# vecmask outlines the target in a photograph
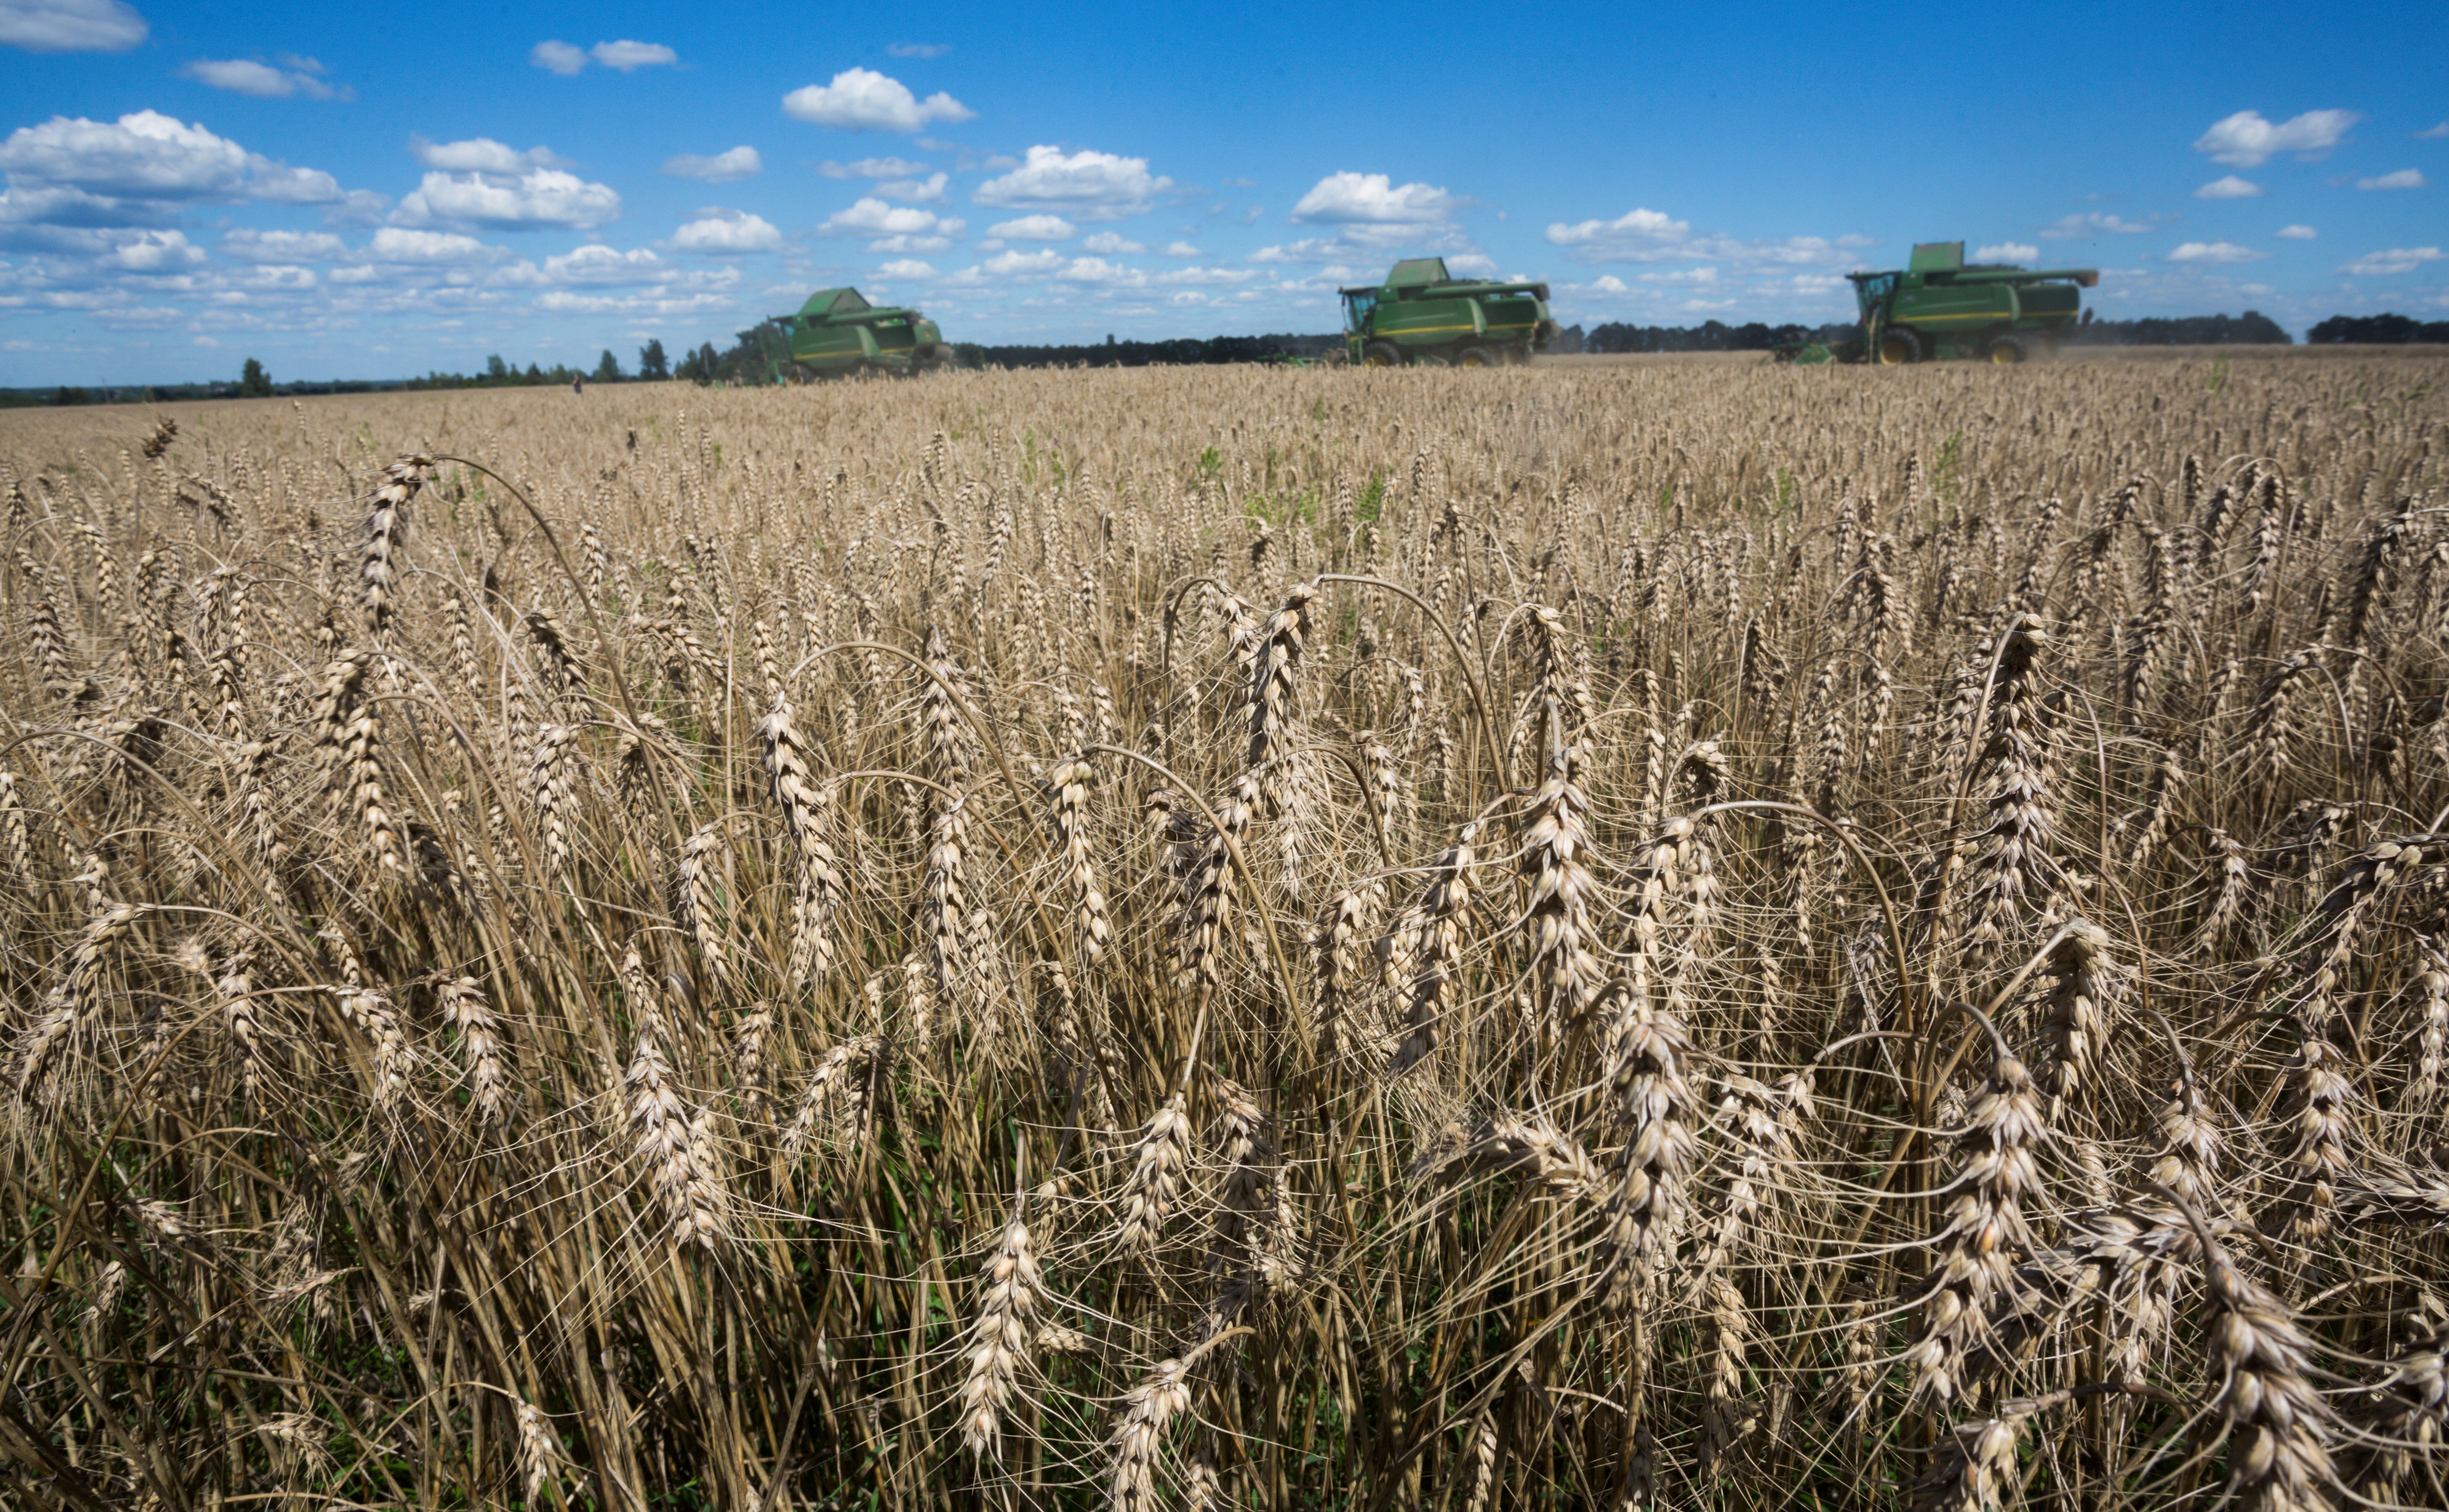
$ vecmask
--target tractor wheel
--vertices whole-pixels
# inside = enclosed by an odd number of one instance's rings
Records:
[[[1998,336],[1989,345],[1989,358],[1996,365],[2006,366],[2018,365],[2030,359],[2031,354],[2029,343],[2022,336],[2011,334]]]
[[[1362,366],[1369,368],[1389,368],[1400,366],[1403,360],[1401,354],[1393,344],[1384,342],[1373,342],[1364,348],[1361,360]]]
[[[1470,368],[1488,368],[1499,365],[1502,356],[1495,350],[1481,346],[1472,346],[1464,349],[1456,358],[1456,366]]]
[[[1877,354],[1879,363],[1887,366],[1908,365],[1922,361],[1924,348],[1917,333],[1909,329],[1896,328],[1884,333]]]

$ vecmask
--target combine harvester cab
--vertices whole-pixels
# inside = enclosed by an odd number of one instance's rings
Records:
[[[1347,355],[1354,364],[1371,367],[1408,365],[1490,366],[1523,362],[1554,340],[1558,330],[1548,310],[1549,285],[1452,278],[1441,257],[1398,260],[1381,286],[1340,289],[1346,311]]]
[[[876,372],[904,373],[952,366],[954,354],[935,323],[912,308],[872,306],[855,288],[818,290],[796,315],[775,317],[788,329],[790,348],[789,375],[801,381]]]
[[[1965,264],[1962,241],[1916,245],[1907,269],[1849,274],[1857,291],[1862,335],[1838,356],[1892,366],[1948,358],[1983,358],[2005,366],[2054,354],[2059,338],[2084,319],[2079,290],[2097,285],[2097,269],[2024,269],[2009,265]]]

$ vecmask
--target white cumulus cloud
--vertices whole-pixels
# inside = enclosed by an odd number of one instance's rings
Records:
[[[874,238],[868,243],[869,251],[894,254],[942,251],[967,227],[961,219],[940,217],[935,212],[909,206],[897,206],[876,197],[862,197],[848,208],[830,217],[817,228],[820,236],[857,236]]]
[[[2225,200],[2259,198],[2264,192],[2261,186],[2237,175],[2230,174],[2201,186],[2194,193],[2196,198],[2210,200]]]
[[[887,278],[920,281],[933,279],[938,277],[937,270],[924,260],[909,259],[893,259],[880,264],[877,270],[880,275]]]
[[[2405,274],[2423,265],[2442,260],[2445,256],[2439,247],[2427,246],[2416,248],[2396,248],[2365,254],[2342,267],[2341,272],[2355,277],[2380,277]]]
[[[2279,153],[2293,153],[2308,161],[2326,154],[2343,141],[2346,133],[2363,118],[2357,112],[2341,109],[2324,109],[2305,112],[2282,123],[2272,124],[2254,109],[2239,111],[2214,124],[2193,145],[2195,150],[2208,155],[2216,162],[2241,167],[2257,167]]]
[[[1690,234],[1690,223],[1647,208],[1638,207],[1612,220],[1590,220],[1571,224],[1557,222],[1548,225],[1544,238],[1550,244],[1567,248],[1570,254],[1585,260],[1664,260],[1684,255]]]
[[[985,272],[997,277],[1041,277],[1052,274],[1066,266],[1067,260],[1063,255],[1050,250],[1031,253],[1009,251],[989,258],[978,266]]]
[[[604,244],[589,244],[573,249],[570,253],[547,258],[540,270],[546,281],[560,284],[631,284],[655,281],[662,276],[665,264],[651,249],[638,248],[624,252]]]
[[[447,172],[472,172],[515,175],[533,167],[560,165],[558,161],[547,148],[537,147],[523,152],[488,137],[438,144],[417,137],[411,138],[410,152],[423,166]]]
[[[933,231],[939,220],[933,212],[913,208],[894,206],[879,199],[862,197],[850,207],[828,218],[820,228],[822,233],[856,235],[899,234]]]
[[[402,226],[447,225],[505,229],[552,226],[588,229],[612,220],[621,212],[621,197],[607,185],[584,181],[569,171],[550,149],[540,146],[522,151],[487,137],[438,144],[412,137],[411,152],[428,170],[416,190],[404,197],[390,220]]]
[[[906,179],[879,182],[875,186],[875,192],[880,196],[908,202],[924,203],[940,201],[945,198],[949,181],[947,173],[938,171],[923,179]]]
[[[671,245],[678,250],[717,255],[730,255],[780,250],[783,237],[774,225],[753,213],[724,209],[700,210],[698,218],[683,225],[672,237]]]
[[[1160,255],[1170,258],[1195,258],[1204,255],[1201,250],[1186,241],[1176,240],[1159,249]]]
[[[2423,188],[2428,182],[2419,169],[2407,168],[2374,177],[2359,178],[2357,187],[2361,190],[2399,190]]]
[[[95,194],[164,199],[237,198],[246,176],[248,154],[236,143],[147,109],[105,124],[82,118],[54,117],[39,125],[17,128],[0,146],[0,165],[14,185],[27,182],[69,185]]]
[[[2294,240],[2309,240],[2318,239],[2319,233],[2317,229],[2309,225],[2300,223],[2284,226],[2275,233],[2278,238]]]
[[[1346,171],[1331,174],[1315,184],[1295,206],[1290,218],[1296,222],[1336,224],[1357,222],[1432,224],[1447,220],[1456,206],[1455,198],[1442,188],[1417,182],[1396,186],[1387,174],[1363,174]]]
[[[175,230],[145,231],[133,240],[122,244],[113,251],[107,261],[121,270],[147,274],[169,273],[202,262],[206,257],[202,250],[191,245],[182,232]]]
[[[344,256],[346,249],[339,237],[327,232],[301,232],[283,230],[237,229],[222,235],[218,246],[223,256],[251,262],[290,263],[333,259]]]
[[[619,195],[607,185],[587,182],[562,169],[533,168],[518,175],[429,172],[423,176],[418,188],[403,198],[393,219],[405,226],[435,224],[517,229],[550,226],[588,229],[617,218],[622,204]]]
[[[584,48],[557,40],[547,40],[537,44],[530,49],[530,60],[532,65],[565,76],[576,75],[585,68],[588,58]]]
[[[581,73],[590,62],[627,74],[641,67],[677,66],[677,52],[666,45],[624,39],[611,41],[600,41],[587,49],[558,39],[536,43],[529,54],[530,64],[565,77]]]
[[[462,263],[491,260],[502,256],[502,251],[467,235],[386,226],[374,234],[364,251],[366,257],[375,261],[400,263]]]
[[[666,159],[661,170],[664,174],[715,183],[737,182],[759,175],[762,168],[762,157],[753,146],[741,145],[711,156],[682,154]]]
[[[280,68],[254,60],[195,60],[181,67],[182,75],[219,89],[258,98],[288,98],[301,94],[316,99],[334,99],[336,91],[320,79],[304,69]]]
[[[2181,244],[2166,256],[2169,262],[2225,265],[2247,262],[2266,258],[2269,254],[2225,240],[2208,241],[2189,241]]]
[[[675,50],[668,46],[623,39],[598,42],[589,50],[589,54],[599,65],[627,73],[643,67],[677,65],[678,59]]]
[[[1102,256],[1144,254],[1147,250],[1143,243],[1128,239],[1116,233],[1109,231],[1096,233],[1086,239],[1082,244],[1085,252]]]
[[[1117,287],[1137,287],[1145,285],[1147,277],[1142,271],[1109,261],[1102,258],[1088,257],[1074,259],[1066,265],[1058,276],[1064,281]]]
[[[2449,139],[2449,121],[2444,121],[2413,135],[2419,140],[2431,140]]]
[[[0,0],[0,45],[38,52],[95,51],[123,52],[145,41],[148,29],[141,14],[121,0]]]
[[[1051,214],[1036,214],[993,224],[989,228],[990,236],[1010,239],[1055,241],[1068,239],[1077,233],[1077,227],[1071,222]],[[1094,240],[1120,240],[1109,234]],[[1091,251],[1115,250],[1092,245]]]
[[[1588,292],[1610,295],[1624,295],[1631,292],[1629,286],[1614,275],[1602,275],[1585,287]]]
[[[2156,228],[2150,222],[2130,220],[2113,214],[2092,212],[2066,216],[2039,232],[2041,238],[2053,239],[2079,239],[2102,234],[2130,235],[2147,234]]]
[[[981,184],[972,197],[975,202],[996,208],[1058,213],[1077,220],[1110,220],[1147,211],[1154,196],[1173,187],[1173,180],[1149,173],[1147,160],[1085,149],[1069,155],[1052,145],[1032,145],[1020,165]]]
[[[1976,250],[1973,260],[1978,262],[2030,263],[2039,258],[2039,248],[2035,245],[2009,241],[1980,247]]]
[[[880,158],[868,158],[846,163],[825,161],[817,164],[817,172],[823,177],[836,180],[865,178],[873,180],[904,179],[929,172],[929,164],[891,156]]]
[[[874,129],[915,133],[933,121],[964,122],[974,118],[975,113],[941,90],[921,101],[902,83],[879,72],[856,67],[837,74],[826,86],[808,85],[784,96],[783,108],[794,118],[822,125],[846,129]]]
[[[1166,285],[1229,285],[1244,283],[1261,278],[1260,270],[1253,269],[1229,269],[1214,267],[1191,266],[1164,272],[1155,276],[1152,281]]]
[[[1771,274],[1790,270],[1838,270],[1856,263],[1859,250],[1879,244],[1876,239],[1850,234],[1837,237],[1801,236],[1746,239],[1719,233],[1694,234],[1689,222],[1643,206],[1613,220],[1550,223],[1544,239],[1580,262],[1623,262],[1714,261]]]
[[[0,145],[0,171],[7,175],[10,190],[0,197],[0,220],[21,224],[93,227],[161,225],[175,220],[183,206],[196,201],[254,200],[286,203],[335,203],[345,197],[329,174],[280,163],[206,129],[145,109],[106,123],[61,116],[13,131]]]

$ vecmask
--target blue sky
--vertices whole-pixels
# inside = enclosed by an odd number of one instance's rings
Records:
[[[285,378],[395,375],[509,359],[584,362],[658,336],[672,350],[729,335],[835,282],[926,309],[955,340],[1070,340],[1335,329],[1335,285],[1376,278],[1396,256],[1438,252],[1465,269],[1550,280],[1565,322],[1848,318],[1847,269],[1897,265],[1914,240],[1960,239],[1998,259],[2105,269],[2094,301],[2105,316],[2263,311],[2298,332],[2332,312],[2449,316],[2449,9],[2437,4],[1888,7],[1400,6],[227,6],[149,0],[0,0],[0,384],[164,382],[229,375],[250,354]]]

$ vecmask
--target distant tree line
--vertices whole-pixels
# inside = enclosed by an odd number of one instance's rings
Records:
[[[1311,357],[1343,351],[1342,336],[1285,335],[1122,341],[1110,335],[1101,344],[989,344],[952,342],[958,365],[966,368],[1130,367],[1267,361],[1285,356]],[[790,359],[788,328],[781,320],[768,320],[737,334],[733,347],[719,351],[711,342],[683,356],[673,369],[674,377],[703,384],[770,384]]]
[[[2309,344],[2401,344],[2423,343],[2449,344],[2449,321],[2421,322],[2398,314],[2382,314],[2369,316],[2334,316],[2311,328],[2307,339]]]
[[[1692,327],[1646,326],[1610,322],[1585,332],[1578,326],[1566,328],[1552,351],[1560,353],[1631,354],[1770,351],[1810,342],[1832,342],[1852,335],[1859,330],[1851,321],[1817,326],[1752,322],[1731,325],[1713,319]],[[2243,315],[2093,321],[2067,334],[2067,344],[2090,346],[2239,345],[2287,345],[2293,340],[2274,320],[2249,310]],[[2441,338],[2391,336],[2363,338],[2397,340]]]
[[[2226,315],[2171,318],[2142,318],[2126,321],[2096,319],[2067,335],[2067,344],[2084,346],[2167,346],[2291,345],[2294,339],[2272,319],[2250,310],[2233,318]]]
[[[788,327],[771,318],[742,332],[725,351],[708,341],[671,363],[659,337],[641,347],[634,374],[607,349],[591,371],[563,365],[516,367],[496,354],[477,373],[433,373],[405,380],[275,381],[258,358],[246,358],[239,381],[163,385],[0,389],[0,408],[162,402],[215,398],[547,386],[676,379],[703,384],[769,384],[789,357]],[[968,368],[1125,367],[1256,362],[1333,355],[1346,350],[1341,335],[1278,335],[1145,341],[1108,338],[1102,344],[954,344],[960,365]],[[1731,325],[1713,319],[1692,327],[1642,326],[1617,322],[1565,328],[1549,352],[1567,354],[1770,351],[1789,344],[1842,339],[1858,329],[1851,321],[1814,326],[1752,322]],[[2290,345],[2293,338],[2271,318],[2250,310],[2241,315],[2092,321],[2068,335],[2068,344],[2087,346]],[[2420,321],[2397,314],[2332,316],[2310,328],[2309,344],[2449,344],[2449,321]]]
[[[591,371],[558,363],[548,369],[532,362],[523,371],[497,354],[489,355],[485,370],[469,375],[436,371],[418,378],[409,379],[397,386],[409,390],[443,390],[550,386],[569,387],[578,382],[612,384],[629,381],[662,381],[672,377],[666,354],[659,338],[652,338],[639,350],[639,367],[634,374],[625,372],[618,357],[607,348]]]
[[[1287,357],[1317,357],[1343,352],[1346,344],[1340,335],[1313,335],[1280,334],[1158,340],[1118,340],[1109,335],[1103,344],[1012,344],[990,346],[973,343],[954,343],[963,367],[1037,368],[1065,366],[1123,367],[1263,362]]]
[[[1810,327],[1792,323],[1773,325],[1756,321],[1732,326],[1712,318],[1696,327],[1643,326],[1618,322],[1604,323],[1585,332],[1578,325],[1565,329],[1550,351],[1564,354],[1582,353],[1601,354],[1730,352],[1767,352],[1785,345],[1840,339],[1855,329],[1850,322]]]

